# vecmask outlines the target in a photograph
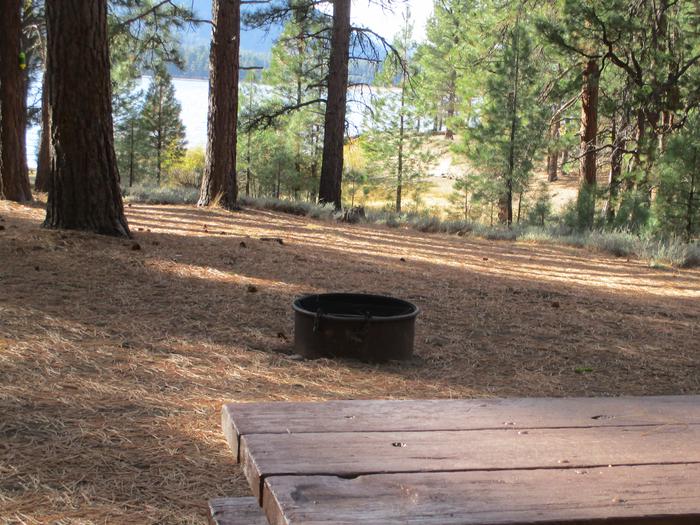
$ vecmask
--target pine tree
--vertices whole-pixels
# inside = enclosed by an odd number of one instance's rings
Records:
[[[26,126],[25,101],[26,80],[24,72],[26,65],[26,58],[21,46],[22,16],[22,2],[18,0],[9,0],[3,4],[3,12],[0,18],[0,184],[0,197],[20,202],[32,200],[26,161]]]
[[[375,79],[375,84],[380,85],[379,90],[373,97],[372,110],[368,120],[370,128],[366,138],[362,143],[370,161],[370,168],[385,179],[385,185],[393,189],[394,210],[401,214],[404,190],[423,190],[431,155],[423,147],[425,137],[417,130],[419,118],[416,106],[417,101],[410,81],[416,72],[415,55],[416,43],[412,40],[413,25],[408,7],[403,14],[404,25],[394,39],[393,46],[399,56],[390,56],[384,61],[382,69]]]
[[[609,160],[615,168],[610,171],[609,198],[604,208],[608,222],[642,224],[649,216],[649,208],[654,186],[654,165],[663,153],[668,136],[684,126],[687,117],[700,103],[697,92],[700,57],[696,28],[698,12],[693,2],[643,1],[630,3],[623,0],[599,0],[584,2],[565,0],[558,4],[556,16],[540,22],[539,26],[546,38],[578,62],[582,81],[582,115],[585,126],[581,130],[581,170],[582,184],[579,199],[580,219],[584,227],[593,225],[596,168],[600,163],[600,151],[611,151],[616,155]],[[603,85],[601,92],[611,94],[618,90],[607,116],[614,121],[614,135],[610,135],[610,143],[601,145],[595,132],[601,116],[595,103],[599,94],[600,72],[615,71],[615,75],[607,74],[613,85]],[[626,157],[630,160],[625,195],[618,199],[617,194],[621,187],[621,165]],[[619,199],[623,216],[616,217],[614,206]],[[624,204],[631,199],[638,203],[631,206]]]
[[[422,108],[434,121],[434,129],[438,131],[444,127],[446,138],[452,140],[454,136],[454,119],[458,113],[461,104],[458,94],[458,68],[464,68],[464,45],[469,36],[464,26],[472,15],[473,4],[472,0],[434,0],[434,9],[426,27],[426,42],[420,47],[419,54],[422,73],[419,88],[422,94]]]
[[[143,125],[142,114],[144,107],[144,94],[142,90],[137,89],[134,81],[113,83],[116,87],[113,99],[120,102],[113,105],[115,112],[114,116],[115,124],[115,149],[120,172],[123,178],[123,184],[129,187],[133,186],[135,182],[147,178],[148,172],[150,146],[147,140],[147,135]]]
[[[110,0],[111,9],[108,15],[112,87],[112,104],[114,116],[116,154],[125,185],[131,186],[137,181],[145,181],[156,166],[153,157],[141,114],[144,104],[142,90],[137,88],[145,71],[155,76],[159,69],[165,69],[171,66],[182,67],[182,59],[176,33],[184,29],[185,22],[193,17],[191,10],[182,7],[181,3],[163,2],[152,0]]]
[[[700,233],[700,114],[694,111],[685,130],[669,139],[664,154],[660,160],[658,195],[654,204],[654,215],[657,221],[657,229],[667,234],[682,236],[688,241]]]
[[[300,1],[293,18],[287,22],[278,42],[273,46],[270,67],[262,73],[264,82],[274,88],[271,96],[254,111],[248,111],[247,120],[259,118],[259,115],[281,114],[274,125],[279,129],[283,129],[293,137],[293,147],[295,151],[294,165],[297,175],[299,191],[303,191],[314,201],[319,183],[319,167],[321,163],[321,144],[323,128],[323,112],[324,80],[327,70],[327,44],[322,40],[307,36],[322,29],[323,25],[318,13],[311,9],[306,10]],[[286,112],[283,108],[297,108],[292,112]]]
[[[230,209],[234,209],[238,197],[237,174],[236,170],[238,106],[240,28],[240,0],[216,0],[212,3],[213,19],[213,27],[210,55],[210,74],[207,137],[206,164],[200,191],[199,206],[206,206],[218,199],[223,206]]]
[[[47,19],[48,53],[47,68],[52,137],[52,158],[46,219],[44,224],[48,227],[88,230],[103,234],[122,236],[130,235],[123,208],[119,185],[119,175],[113,143],[113,124],[111,110],[110,66],[107,27],[107,0],[92,0],[88,3],[78,0],[48,1],[46,5]],[[85,64],[90,64],[90,76],[85,75]]]
[[[145,96],[143,108],[141,114],[141,126],[145,134],[146,143],[154,155],[156,180],[157,185],[161,184],[163,171],[184,155],[186,144],[184,126],[180,118],[181,107],[175,96],[175,91],[172,78],[163,65],[156,68]]]
[[[333,0],[333,21],[328,76],[328,83],[324,129],[323,152],[320,182],[319,187],[319,202],[324,203],[333,203],[337,210],[342,206],[341,194],[342,190],[343,156],[348,79],[348,70],[350,47],[351,23],[351,0]]]
[[[256,175],[257,195],[262,196],[270,196],[278,199],[287,196],[293,197],[294,191],[297,184],[297,173],[294,167],[294,150],[290,135],[281,129],[268,128],[256,132],[251,153],[251,162],[256,168]]]
[[[464,131],[470,159],[486,175],[492,177],[494,183],[488,189],[499,188],[498,215],[499,222],[510,225],[514,218],[513,203],[515,194],[522,195],[526,189],[533,166],[542,146],[547,127],[545,109],[537,99],[542,90],[543,74],[537,67],[542,61],[536,57],[533,47],[533,35],[523,6],[517,6],[504,23],[500,18],[492,19],[496,25],[491,28],[492,34],[503,35],[501,39],[492,42],[488,50],[490,61],[487,68],[479,71],[485,80],[478,107],[474,108],[474,124]]]

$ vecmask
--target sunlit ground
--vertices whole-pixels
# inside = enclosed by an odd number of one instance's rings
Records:
[[[332,224],[263,211],[228,212],[183,206],[131,206],[126,210],[139,249],[130,241],[40,229],[43,209],[0,202],[0,262],[0,523],[203,523],[207,498],[248,494],[248,488],[225,445],[219,426],[219,407],[225,401],[508,396],[547,396],[700,393],[700,270],[652,270],[642,262],[601,255],[578,249],[509,242],[494,242],[376,227]],[[423,311],[417,325],[416,360],[400,365],[366,365],[348,361],[299,361],[291,359],[293,334],[290,303],[301,293],[332,290],[393,294],[417,303]],[[282,244],[261,237],[282,238]]]

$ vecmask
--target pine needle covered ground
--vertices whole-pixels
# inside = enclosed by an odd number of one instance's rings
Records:
[[[700,270],[656,270],[638,261],[599,255],[578,249],[509,242],[492,242],[376,227],[324,223],[265,211],[228,212],[183,206],[134,205],[127,210],[135,241],[42,229],[43,209],[0,202],[0,337],[0,523],[203,523],[207,498],[249,494],[246,484],[226,447],[219,426],[219,408],[224,401],[309,400],[352,398],[419,398],[499,396],[572,396],[700,393]],[[416,302],[423,310],[417,326],[417,359],[402,365],[367,365],[346,361],[298,361],[290,358],[293,335],[290,302],[298,294],[330,290],[388,293]],[[282,237],[283,243],[264,241],[263,237]]]

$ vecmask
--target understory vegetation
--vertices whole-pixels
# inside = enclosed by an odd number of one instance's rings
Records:
[[[443,219],[426,211],[397,213],[387,209],[357,208],[338,212],[332,204],[320,204],[299,200],[278,199],[273,197],[241,197],[239,203],[244,207],[274,211],[321,220],[383,225],[393,228],[409,228],[426,233],[441,233],[503,241],[519,241],[565,245],[585,248],[619,257],[635,257],[648,261],[651,266],[691,267],[700,265],[700,242],[686,242],[683,238],[658,236],[625,230],[609,230],[601,229],[581,231],[566,225],[566,219],[554,216],[545,224],[540,224],[537,218],[508,227],[501,225],[490,226],[476,221],[460,219]],[[135,186],[124,190],[126,202],[149,204],[196,204],[199,192],[194,188],[177,187]]]
[[[692,264],[700,230],[700,182],[697,176],[700,142],[698,54],[700,42],[691,26],[698,15],[689,3],[664,4],[655,11],[649,2],[556,2],[535,6],[525,2],[471,4],[452,0],[436,2],[422,42],[415,41],[411,10],[394,13],[404,21],[385,56],[354,53],[353,66],[373,64],[370,91],[361,88],[348,92],[357,116],[348,121],[342,184],[342,207],[364,207],[366,221],[416,228],[423,231],[482,232],[489,238],[524,239],[589,246],[619,255],[631,254],[676,265]],[[263,71],[247,71],[241,75],[237,153],[237,185],[243,204],[320,217],[345,216],[317,206],[324,133],[323,110],[329,48],[326,41],[310,36],[328,31],[327,20],[314,11],[297,6],[305,15],[287,17]],[[173,35],[164,34],[169,54],[153,52],[147,65],[115,67],[116,142],[125,196],[147,203],[195,203],[206,160],[203,149],[185,149],[170,77],[162,64],[178,64],[178,45]],[[563,210],[553,206],[551,183],[577,174],[578,194]],[[452,189],[437,206],[429,201],[435,177],[447,157],[452,161],[441,176],[451,180]],[[244,11],[243,22],[261,28],[265,16]],[[135,80],[145,70],[151,74],[148,90],[135,90]],[[155,107],[164,107],[170,119],[158,118]]]
[[[384,225],[393,228],[408,228],[427,233],[441,233],[503,241],[519,241],[565,245],[586,248],[620,257],[634,257],[649,261],[650,266],[664,266],[685,267],[700,266],[700,242],[687,243],[681,238],[656,237],[623,230],[608,231],[604,230],[576,231],[557,219],[546,225],[524,223],[510,227],[485,225],[481,223],[467,220],[447,220],[424,213],[412,212],[400,213],[384,210],[363,209],[361,215],[346,211],[336,211],[333,206],[265,197],[256,198],[244,197],[240,201],[244,207],[270,210],[322,220]],[[157,203],[159,198],[157,192],[140,200],[136,194],[130,198],[146,203]],[[160,203],[178,203],[177,199],[168,202],[163,199]]]

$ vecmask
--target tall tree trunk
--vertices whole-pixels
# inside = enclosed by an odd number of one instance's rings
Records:
[[[249,130],[246,134],[246,172],[245,195],[247,197],[249,197],[251,188],[250,186],[251,180],[251,138],[252,132]]]
[[[275,198],[280,200],[281,182],[281,160],[278,159],[277,163],[276,180]]]
[[[450,74],[450,78],[448,86],[448,98],[446,114],[446,126],[445,137],[449,140],[454,140],[454,132],[450,127],[451,121],[455,114],[456,106],[456,88],[457,74],[455,70],[452,70]]]
[[[198,205],[203,206],[210,205],[219,195],[221,205],[230,209],[235,207],[237,199],[236,150],[237,134],[239,66],[240,22],[240,0],[214,0],[212,5],[214,26],[210,54],[210,77],[208,121],[208,135],[205,170],[203,176]]]
[[[698,156],[697,149],[694,150],[694,165],[695,169],[691,170],[691,176],[690,185],[687,202],[686,217],[686,239],[688,243],[692,239],[693,229],[694,200],[695,198],[695,188],[697,175],[697,171],[700,167],[698,164]]]
[[[135,123],[133,118],[130,118],[130,128],[129,151],[129,174],[128,187],[131,188],[133,184],[134,180],[135,154]]]
[[[103,234],[129,237],[130,233],[124,213],[119,184],[119,176],[113,142],[113,127],[111,99],[110,66],[107,29],[107,0],[51,0],[46,2],[48,45],[48,59],[47,63],[52,145],[51,170],[46,220],[44,224],[48,227],[87,230]],[[84,73],[89,63],[90,75]]]
[[[301,105],[304,93],[303,87],[304,73],[304,62],[301,57],[305,55],[306,44],[305,39],[306,26],[305,22],[307,14],[304,9],[296,9],[295,14],[295,20],[297,24],[299,33],[296,37],[296,41],[297,63],[295,69],[296,93],[296,100],[295,102],[297,106]],[[302,169],[302,138],[300,133],[294,132],[295,150],[295,170],[298,180],[302,180],[303,176]]]
[[[0,197],[19,202],[23,202],[32,200],[26,160],[26,113],[24,100],[25,94],[25,75],[20,65],[21,41],[21,0],[5,0],[0,18]]]
[[[251,148],[252,130],[247,128],[246,133],[246,173],[245,192],[245,196],[248,197],[251,195]],[[253,81],[251,81],[249,87],[248,106],[248,110],[252,115],[254,99]]]
[[[342,205],[341,196],[341,190],[343,166],[343,151],[345,128],[346,104],[348,77],[349,47],[351,26],[350,22],[351,0],[333,0],[333,22],[329,68],[327,100],[325,116],[325,124],[321,174],[319,188],[319,202],[324,203],[333,203],[336,209],[340,209]]]
[[[515,50],[515,57],[512,99],[511,102],[511,116],[509,142],[508,169],[506,176],[506,190],[500,199],[499,220],[510,226],[513,221],[513,193],[515,166],[515,146],[517,130],[517,120],[519,97],[519,77],[520,71],[519,38],[519,17],[518,17],[513,37],[513,43]]]
[[[499,207],[498,212],[498,221],[503,224],[511,225],[513,221],[513,208],[512,204],[513,198],[513,187],[511,179],[506,179],[505,190],[500,196],[498,202]]]
[[[603,209],[603,216],[607,224],[611,224],[614,220],[615,216],[615,208],[621,182],[622,173],[623,151],[625,147],[625,142],[617,127],[617,120],[613,117],[611,135],[612,143],[612,151],[610,159],[610,165],[608,181],[608,198]]]
[[[586,64],[583,75],[583,82],[581,98],[582,106],[580,136],[580,173],[581,185],[579,191],[579,217],[581,225],[592,226],[595,209],[595,196],[597,172],[597,161],[596,142],[598,127],[598,101],[600,70],[597,60],[591,58]]]
[[[636,147],[629,165],[629,171],[635,171],[641,168],[642,161],[641,159],[641,155],[646,139],[646,121],[644,113],[642,109],[638,109],[636,116],[636,132],[635,137]],[[634,185],[633,178],[629,177],[628,180],[626,189],[631,190]]]
[[[580,167],[581,178],[584,183],[595,186],[597,164],[596,141],[598,126],[598,102],[599,80],[600,73],[598,64],[596,60],[589,60],[586,65],[583,77],[583,85],[581,99],[582,103],[580,145],[581,154]]]
[[[560,136],[560,119],[559,115],[556,115],[550,125],[549,131],[550,145],[547,160],[547,164],[548,182],[555,182],[558,178],[559,154],[559,146],[556,144]]]
[[[569,160],[568,161],[569,155],[569,151],[568,149],[564,149],[563,153],[562,151],[561,161],[559,169],[560,169],[560,173],[563,177],[567,175],[566,170],[566,165],[568,164]]]
[[[466,222],[469,218],[469,192],[465,185],[464,212],[464,219]]]
[[[37,167],[35,181],[35,191],[47,192],[49,184],[51,166],[50,163],[50,150],[51,130],[49,104],[49,98],[47,80],[48,82],[46,67],[43,74],[41,105],[41,128],[40,143],[37,161]]]
[[[157,186],[160,186],[161,182],[162,162],[162,151],[163,147],[162,134],[163,125],[162,127],[162,120],[160,110],[159,111],[159,127],[157,131],[157,135],[156,152],[157,155],[156,162]]]
[[[402,201],[403,164],[403,159],[405,127],[405,118],[404,114],[405,104],[406,78],[406,74],[405,70],[402,74],[400,113],[399,141],[398,148],[397,176],[396,199],[396,213],[401,213]]]

